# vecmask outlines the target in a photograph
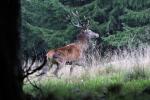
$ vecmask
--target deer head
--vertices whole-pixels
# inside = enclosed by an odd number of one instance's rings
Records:
[[[82,33],[85,37],[86,38],[88,39],[97,38],[99,37],[99,34],[94,32],[93,31],[89,29],[90,24],[88,19],[84,16],[83,20],[84,18],[84,21],[81,21],[79,15],[78,11],[74,12],[72,12],[72,16],[74,20],[71,20],[72,25],[78,28],[80,28],[81,32],[81,35]]]

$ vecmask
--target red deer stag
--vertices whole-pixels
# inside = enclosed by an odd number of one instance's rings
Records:
[[[80,23],[82,22],[78,19],[76,24],[72,22],[73,25],[79,28],[80,28],[80,32],[77,36],[77,38],[74,43],[69,44],[63,47],[58,48],[48,51],[47,56],[46,54],[48,62],[50,63],[50,67],[52,67],[55,63],[57,66],[57,67],[54,72],[55,75],[57,76],[59,69],[67,63],[71,63],[79,61],[83,58],[84,54],[84,53],[87,49],[89,47],[89,43],[92,39],[93,38],[98,38],[99,36],[100,35],[92,31],[88,28],[89,24],[89,22],[88,20],[86,24]],[[70,72],[71,73],[73,69],[73,68],[71,65]],[[78,17],[77,13],[72,13],[77,17]]]

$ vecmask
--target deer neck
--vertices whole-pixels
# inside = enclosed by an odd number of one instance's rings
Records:
[[[86,37],[81,35],[81,36],[78,37],[76,42],[81,49],[83,50],[81,51],[86,51],[88,49],[89,45],[89,41]]]

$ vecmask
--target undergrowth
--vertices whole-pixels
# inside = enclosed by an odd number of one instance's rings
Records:
[[[130,53],[127,52],[129,51],[121,51],[121,53],[117,53],[109,58],[109,62],[108,63],[108,59],[95,59],[92,55],[92,59],[94,63],[95,64],[90,64],[91,66],[85,71],[80,71],[83,73],[79,75],[75,71],[75,74],[73,75],[60,78],[53,78],[51,77],[36,81],[36,85],[40,88],[40,90],[34,87],[30,84],[29,83],[25,85],[24,86],[24,91],[29,94],[32,94],[36,99],[41,100],[94,100],[149,100],[150,96],[150,47],[134,50]]]

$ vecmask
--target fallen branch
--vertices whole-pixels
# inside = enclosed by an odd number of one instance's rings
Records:
[[[23,74],[23,79],[27,78],[30,75],[34,74],[36,72],[40,70],[44,67],[44,65],[47,63],[47,60],[46,57],[44,57],[44,60],[40,66],[35,67],[35,69],[32,70],[32,67],[36,60],[35,58],[33,60],[30,66],[28,67],[28,69],[24,71],[24,74]],[[27,64],[26,64],[27,65]],[[26,67],[27,67],[27,66]]]

